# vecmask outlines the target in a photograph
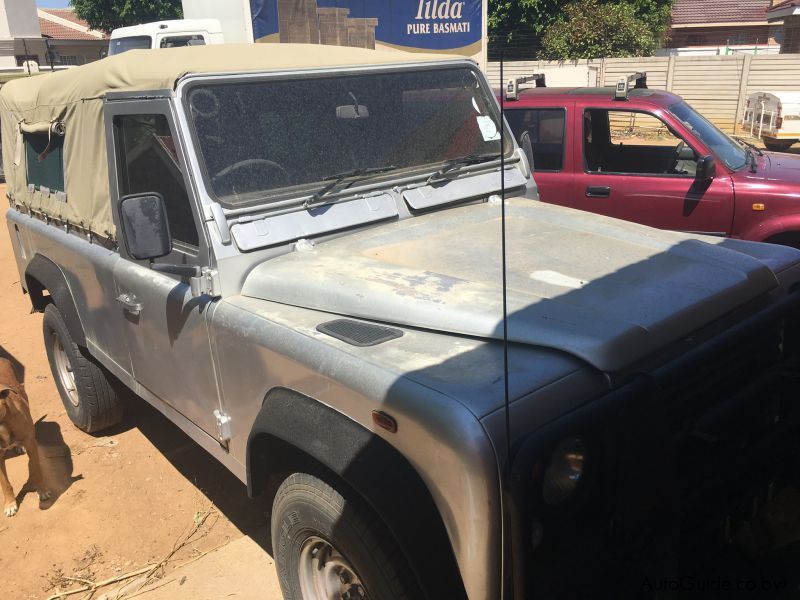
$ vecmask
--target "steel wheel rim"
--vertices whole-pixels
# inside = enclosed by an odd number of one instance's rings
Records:
[[[343,555],[328,542],[319,537],[313,536],[305,540],[301,548],[298,566],[298,573],[301,592],[304,600],[360,600],[369,598],[365,588],[355,570]]]
[[[79,407],[79,400],[75,381],[75,377],[71,362],[68,356],[61,340],[57,333],[52,332],[52,343],[55,366],[57,375],[70,403],[75,407]]]

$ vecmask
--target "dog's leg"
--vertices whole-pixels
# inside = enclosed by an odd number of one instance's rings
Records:
[[[17,513],[18,507],[14,491],[8,479],[5,463],[5,453],[0,449],[0,487],[2,488],[4,500],[4,513],[7,518],[13,516]]]
[[[31,483],[37,491],[40,501],[48,500],[51,496],[50,491],[46,488],[43,477],[41,467],[38,445],[31,435],[31,439],[25,444],[26,451],[28,455],[29,463],[29,476]]]

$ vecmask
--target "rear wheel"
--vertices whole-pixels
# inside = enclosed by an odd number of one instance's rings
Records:
[[[113,376],[76,344],[70,335],[61,313],[54,304],[48,304],[45,310],[43,325],[45,346],[53,377],[69,418],[78,429],[91,433],[107,428],[119,422],[122,417],[122,404],[113,386]]]
[[[409,600],[423,597],[403,555],[393,538],[373,512],[350,492],[338,490],[312,475],[297,473],[287,478],[279,488],[273,505],[272,520],[272,544],[283,595],[288,600]]]
[[[798,140],[778,140],[771,138],[764,138],[763,140],[766,148],[771,151],[781,152],[785,152]]]

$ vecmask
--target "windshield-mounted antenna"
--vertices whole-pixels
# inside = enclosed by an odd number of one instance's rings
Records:
[[[504,115],[504,94],[500,93],[500,139],[501,149],[500,156],[501,186],[501,212],[502,296],[503,342],[504,390],[505,423],[506,433],[506,450],[507,454],[506,461],[505,477],[506,485],[510,485],[511,465],[511,439],[510,416],[509,371],[508,346],[507,271],[506,234],[506,203],[505,180],[505,138]],[[504,53],[501,53],[500,62],[500,81],[504,82]]]
[[[511,446],[510,405],[509,377],[508,336],[507,281],[506,223],[505,159],[504,94],[500,92],[500,145],[501,201],[501,254],[502,288],[503,352],[505,432],[506,438],[506,459],[504,465],[502,478],[505,498],[504,504],[510,500],[511,486]],[[514,587],[514,579],[513,560],[509,560],[508,572],[508,578],[512,591]],[[501,86],[504,81],[504,51],[500,52],[500,76]]]

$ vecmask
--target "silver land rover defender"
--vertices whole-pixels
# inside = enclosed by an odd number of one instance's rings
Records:
[[[122,419],[119,383],[145,398],[269,503],[271,540],[284,596],[291,599],[490,599],[565,596],[612,573],[665,573],[696,537],[728,539],[752,518],[753,499],[777,495],[798,473],[797,323],[800,252],[789,248],[661,231],[538,202],[527,156],[513,145],[487,80],[471,61],[333,47],[266,44],[133,51],[75,69],[11,82],[0,91],[3,150],[10,206],[6,216],[23,285],[37,311],[43,311],[47,354],[66,410],[77,427],[93,433]],[[507,269],[501,268],[504,225]]]

